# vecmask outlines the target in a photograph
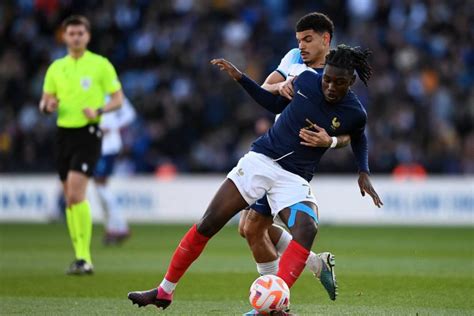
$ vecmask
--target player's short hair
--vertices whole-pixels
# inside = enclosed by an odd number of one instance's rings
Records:
[[[339,44],[336,49],[332,49],[326,57],[326,64],[341,68],[347,69],[351,74],[355,70],[358,76],[363,83],[367,86],[367,82],[370,78],[372,74],[372,68],[369,63],[368,59],[372,52],[368,48],[362,51],[360,47],[351,47],[344,44]]]
[[[68,17],[62,22],[62,26],[63,30],[66,30],[67,27],[71,25],[83,25],[90,34],[90,32],[91,28],[89,20],[84,16],[80,15],[72,15]]]
[[[322,13],[317,12],[313,12],[308,14],[299,19],[296,25],[296,32],[300,32],[312,29],[313,30],[318,33],[328,32],[330,36],[330,41],[332,40],[334,31],[334,25],[331,19],[326,15]]]

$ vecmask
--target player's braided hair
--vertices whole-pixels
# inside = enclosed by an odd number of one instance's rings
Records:
[[[367,82],[370,78],[372,74],[372,68],[368,62],[368,58],[371,54],[371,52],[368,48],[362,51],[360,47],[351,47],[344,44],[339,44],[336,49],[332,49],[326,57],[326,64],[345,69],[349,70],[351,73],[355,70],[361,81],[367,86]]]

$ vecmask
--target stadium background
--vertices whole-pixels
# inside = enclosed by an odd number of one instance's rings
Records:
[[[374,314],[474,314],[474,141],[474,48],[474,1],[382,0],[289,1],[281,0],[246,1],[240,0],[112,1],[20,0],[0,2],[0,314],[136,314],[124,297],[127,291],[154,286],[166,269],[168,258],[188,225],[201,214],[223,176],[248,149],[250,142],[270,126],[273,118],[251,101],[236,84],[208,65],[211,58],[226,57],[260,83],[277,66],[282,56],[295,45],[294,25],[298,18],[310,11],[323,11],[333,19],[336,29],[333,42],[372,48],[374,73],[368,89],[358,83],[354,88],[369,113],[368,132],[373,183],[386,206],[376,210],[368,197],[359,197],[356,168],[349,148],[333,151],[324,157],[312,185],[321,204],[322,228],[314,251],[329,249],[337,254],[340,297],[334,305],[308,274],[304,275],[292,291],[293,310],[299,314],[361,315]],[[91,50],[108,57],[117,69],[125,92],[137,109],[139,118],[124,134],[125,145],[111,184],[118,203],[130,219],[143,224],[132,226],[133,236],[122,248],[103,248],[99,224],[94,227],[93,254],[97,273],[93,278],[72,280],[61,273],[72,256],[58,201],[60,187],[54,172],[53,148],[55,117],[41,116],[37,109],[46,67],[66,52],[60,41],[59,23],[71,13],[85,14],[92,22]],[[247,310],[246,294],[256,272],[245,242],[238,237],[234,226],[229,226],[213,242],[180,285],[177,300],[167,314],[238,314]],[[103,215],[90,188],[94,219],[99,223]],[[35,221],[49,225],[26,224]]]
[[[80,12],[90,18],[93,28],[90,49],[109,58],[117,69],[126,94],[136,107],[140,116],[128,136],[118,172],[127,173],[151,173],[164,164],[171,163],[181,172],[224,172],[230,169],[248,148],[250,141],[270,125],[273,118],[257,106],[233,83],[209,65],[209,59],[224,56],[260,82],[275,68],[286,51],[297,46],[294,34],[294,26],[298,18],[310,11],[323,11],[331,17],[336,27],[333,43],[345,43],[370,48],[374,53],[372,60],[374,75],[367,90],[359,83],[354,88],[369,113],[370,166],[373,173],[390,173],[400,164],[418,163],[430,173],[445,174],[474,174],[474,113],[473,5],[473,1],[376,1],[372,0],[332,1],[195,1],[189,0],[167,1],[76,1],[39,0],[35,1],[1,1],[0,90],[0,172],[53,172],[54,166],[51,157],[55,119],[42,117],[37,110],[45,71],[52,61],[66,53],[60,39],[59,23],[69,14]],[[320,167],[320,172],[340,172],[351,173],[356,170],[349,150],[326,156]]]

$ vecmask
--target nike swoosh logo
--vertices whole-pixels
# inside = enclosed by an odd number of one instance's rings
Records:
[[[179,247],[179,248],[184,251],[189,252],[190,250],[181,246],[180,244]]]
[[[254,203],[257,205],[264,205],[264,204],[256,202]]]
[[[308,99],[308,97],[304,95],[304,94],[299,91],[301,90],[298,90],[297,93],[298,94],[305,98],[306,99]]]

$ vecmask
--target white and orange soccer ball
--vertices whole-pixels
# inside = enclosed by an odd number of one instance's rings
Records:
[[[289,308],[290,301],[290,291],[284,280],[277,276],[273,275],[265,275],[256,279],[251,286],[250,289],[249,301],[255,310],[262,314],[268,314],[273,311],[283,311]]]

